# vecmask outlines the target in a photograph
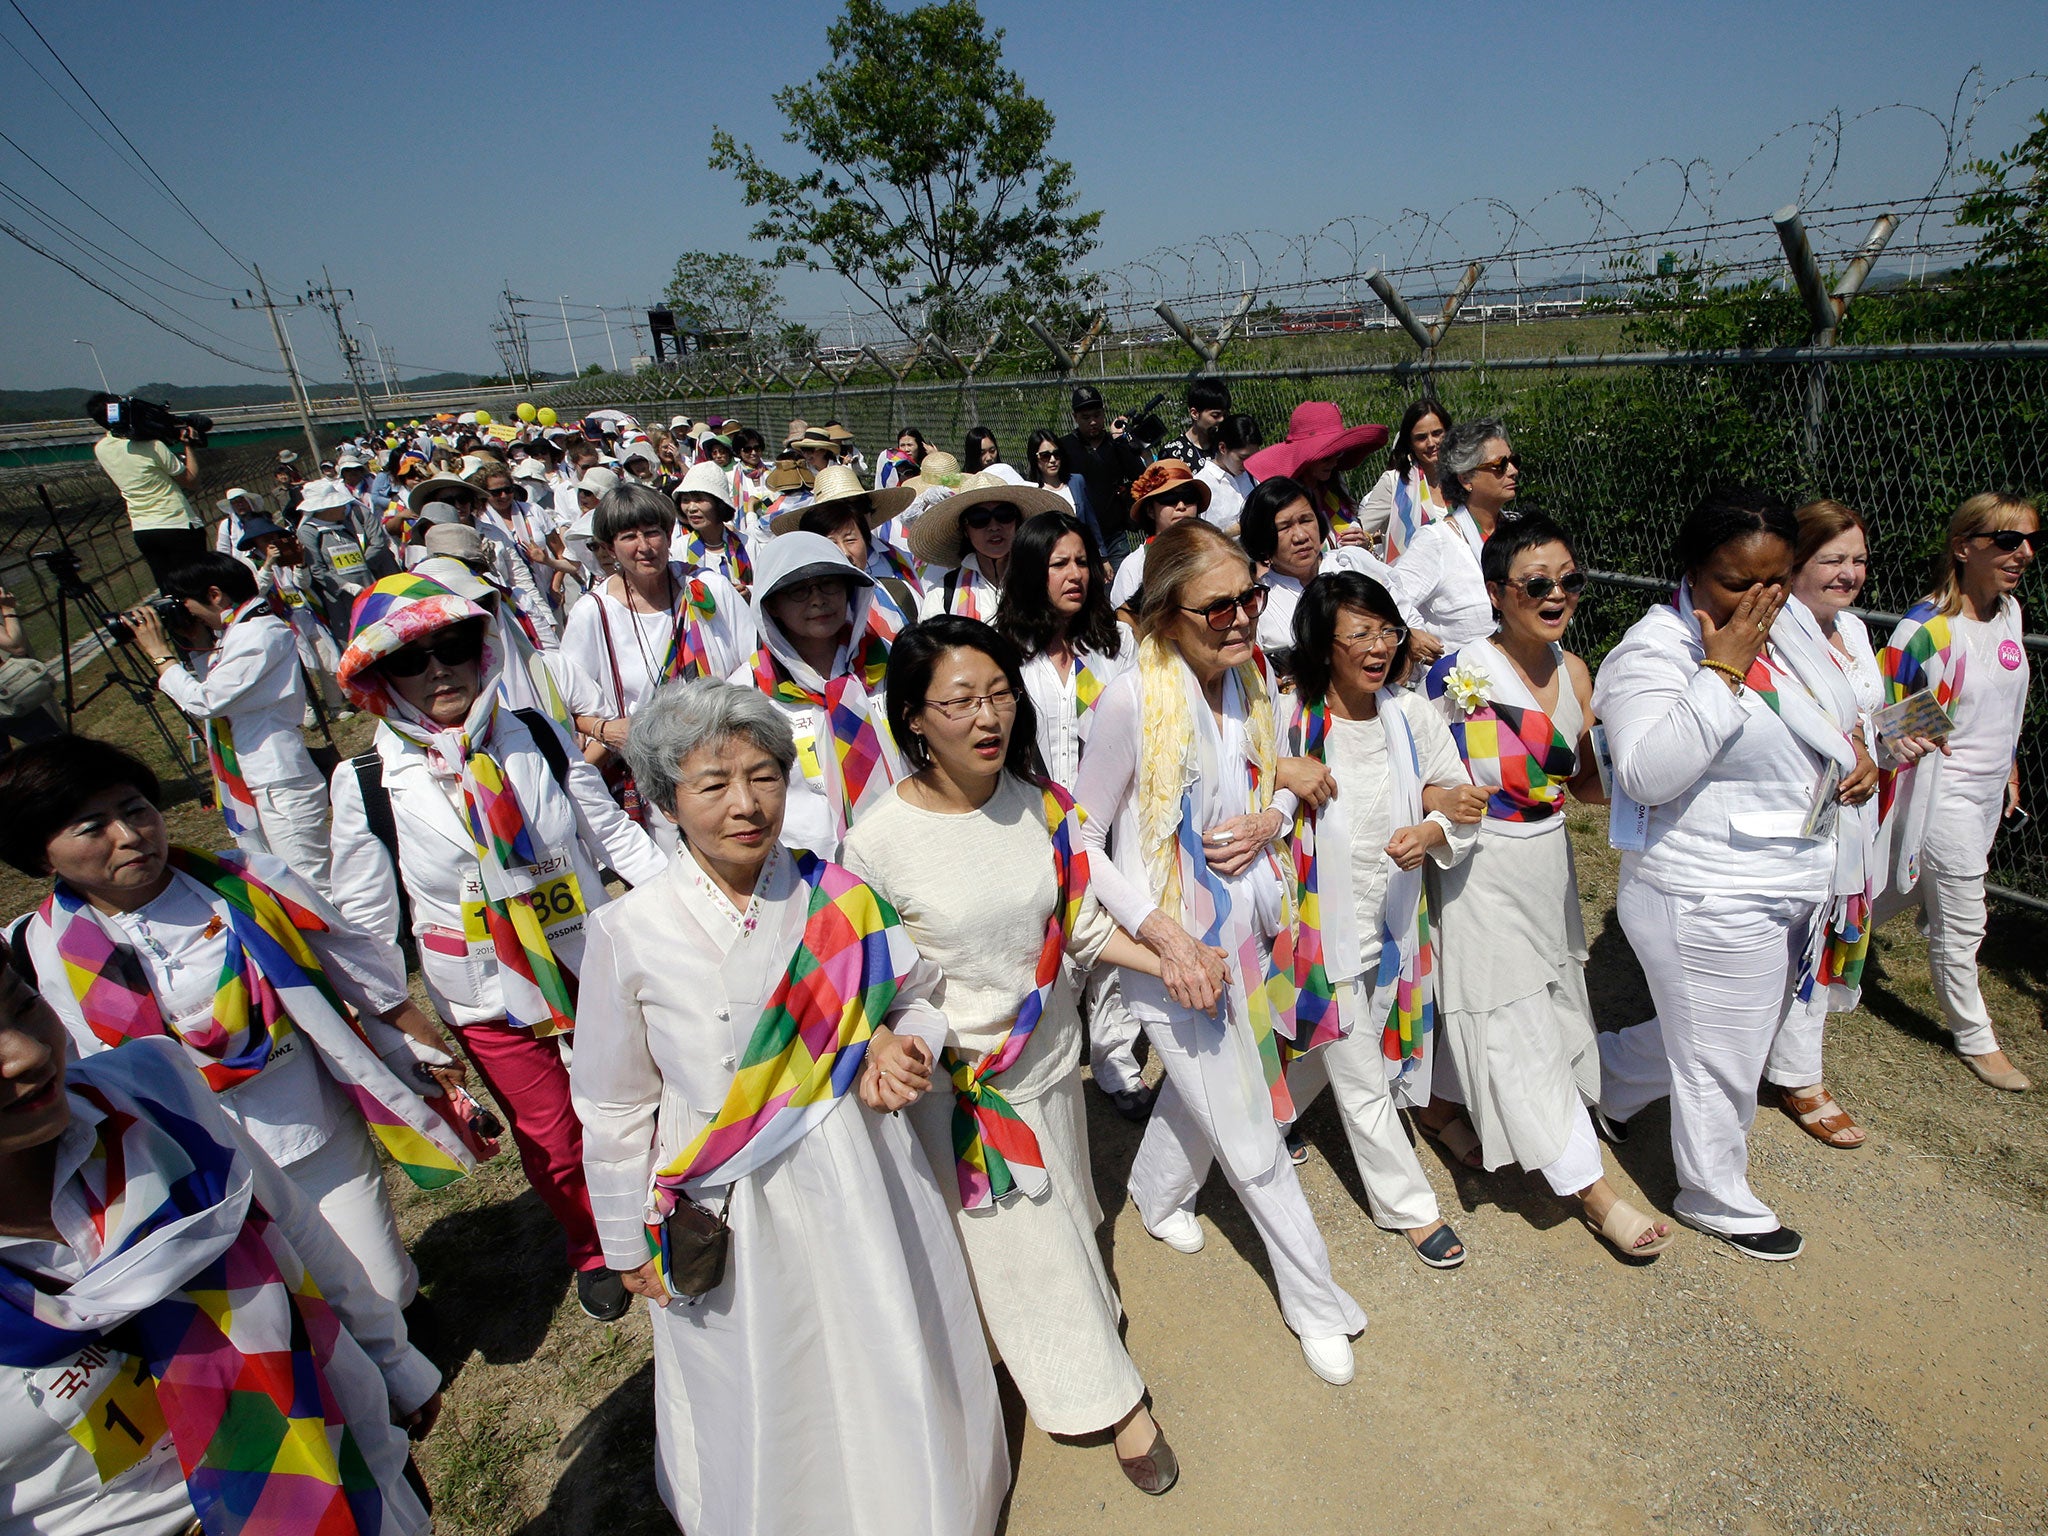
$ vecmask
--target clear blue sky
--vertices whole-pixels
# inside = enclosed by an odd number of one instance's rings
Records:
[[[182,197],[238,255],[257,261],[281,289],[298,289],[326,263],[406,371],[498,368],[487,329],[503,282],[533,300],[624,305],[656,296],[680,250],[743,249],[750,220],[730,179],[704,164],[714,123],[781,156],[771,92],[824,64],[825,0],[752,0],[743,6],[458,4],[421,8],[331,0],[314,5],[21,0],[24,9]],[[2048,66],[2048,13],[2038,0],[2010,3],[1417,5],[983,1],[1010,63],[1056,113],[1055,152],[1075,163],[1082,206],[1106,210],[1096,268],[1239,229],[1310,232],[1334,217],[1467,208],[1452,224],[1487,245],[1480,197],[1527,207],[1574,184],[1619,194],[1640,225],[1674,201],[1669,170],[1628,177],[1657,157],[1708,161],[1724,179],[1771,134],[1839,107],[1846,116],[1902,101],[1948,116],[1956,87],[1973,64],[1993,83]],[[117,390],[154,378],[205,384],[257,377],[164,335],[13,242],[0,237],[0,387],[92,386],[92,360],[73,337],[94,341]],[[238,289],[246,280],[202,233],[130,171],[5,47],[0,45],[0,127],[80,194],[195,275]],[[1893,111],[1851,126],[1831,201],[1908,195],[1923,188],[1938,162],[1938,136],[1925,119]],[[1796,196],[1814,135],[1789,134],[1728,180],[1721,211],[1753,218]],[[119,255],[162,273],[2,144],[0,179]],[[266,324],[206,298],[159,297],[229,337],[222,350],[275,364]],[[2048,87],[2032,80],[1986,106],[1975,142],[1985,154],[2017,141]],[[301,312],[290,323],[308,373],[329,380],[341,372],[325,317]],[[816,320],[851,298],[831,274],[785,279],[791,311]],[[68,88],[14,11],[0,5],[0,34]],[[560,325],[534,327],[536,366],[567,366]],[[578,325],[580,361],[607,360],[602,332]],[[1557,205],[1540,227],[1581,227]]]

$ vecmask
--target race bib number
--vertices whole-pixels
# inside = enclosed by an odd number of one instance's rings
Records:
[[[334,551],[330,558],[331,568],[337,573],[348,573],[361,570],[365,564],[365,556],[360,547],[351,545]]]
[[[796,737],[795,742],[799,764],[806,778],[812,780],[821,780],[823,776],[816,735],[807,733]]]
[[[523,870],[510,872],[517,883],[528,887],[509,899],[526,902],[539,917],[543,933],[552,946],[581,929],[587,912],[579,881],[568,854],[562,852]],[[466,874],[461,895],[464,939],[472,947],[492,945],[485,919],[486,897],[480,873]]]
[[[141,1359],[96,1343],[57,1365],[24,1373],[30,1400],[90,1454],[102,1484],[113,1481],[143,1460],[166,1437],[167,1429],[154,1382]]]

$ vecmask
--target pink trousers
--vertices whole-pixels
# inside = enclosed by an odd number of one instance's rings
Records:
[[[529,1183],[565,1232],[570,1263],[577,1272],[604,1267],[604,1258],[594,1222],[583,1169],[581,1128],[571,1103],[568,1067],[554,1038],[538,1038],[530,1031],[491,1021],[455,1027],[455,1031],[487,1089],[504,1110]]]

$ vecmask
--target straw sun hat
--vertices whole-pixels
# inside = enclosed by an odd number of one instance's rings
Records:
[[[964,476],[955,492],[932,505],[910,526],[906,537],[912,553],[922,564],[950,569],[963,564],[969,548],[962,520],[966,512],[986,504],[1015,507],[1023,520],[1046,511],[1071,511],[1069,503],[1055,492],[1036,486],[1011,484],[984,474]]]

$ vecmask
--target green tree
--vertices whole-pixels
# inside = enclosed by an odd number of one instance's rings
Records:
[[[758,260],[738,254],[691,251],[680,256],[663,296],[681,330],[704,334],[716,344],[744,338],[749,342],[763,339],[781,324],[781,300],[774,271]]]
[[[1954,218],[1956,224],[1982,230],[1975,255],[1962,271],[1966,284],[1982,298],[1986,318],[2008,334],[2032,334],[2048,327],[2048,111],[2036,113],[2034,130],[2024,141],[1995,159],[1977,161],[1970,166],[1981,184],[1961,201]]]
[[[990,324],[1039,307],[1070,313],[1090,300],[1098,282],[1074,270],[1095,245],[1100,212],[1075,213],[1072,164],[1048,156],[1054,116],[1001,61],[1002,29],[990,32],[973,0],[946,0],[896,14],[876,0],[847,0],[844,14],[826,30],[833,60],[808,82],[779,90],[774,98],[788,125],[782,140],[800,148],[813,164],[793,175],[775,169],[723,129],[714,129],[709,166],[735,174],[749,207],[763,211],[750,237],[776,246],[770,265],[834,269],[912,338],[930,329],[948,342],[965,341]]]

